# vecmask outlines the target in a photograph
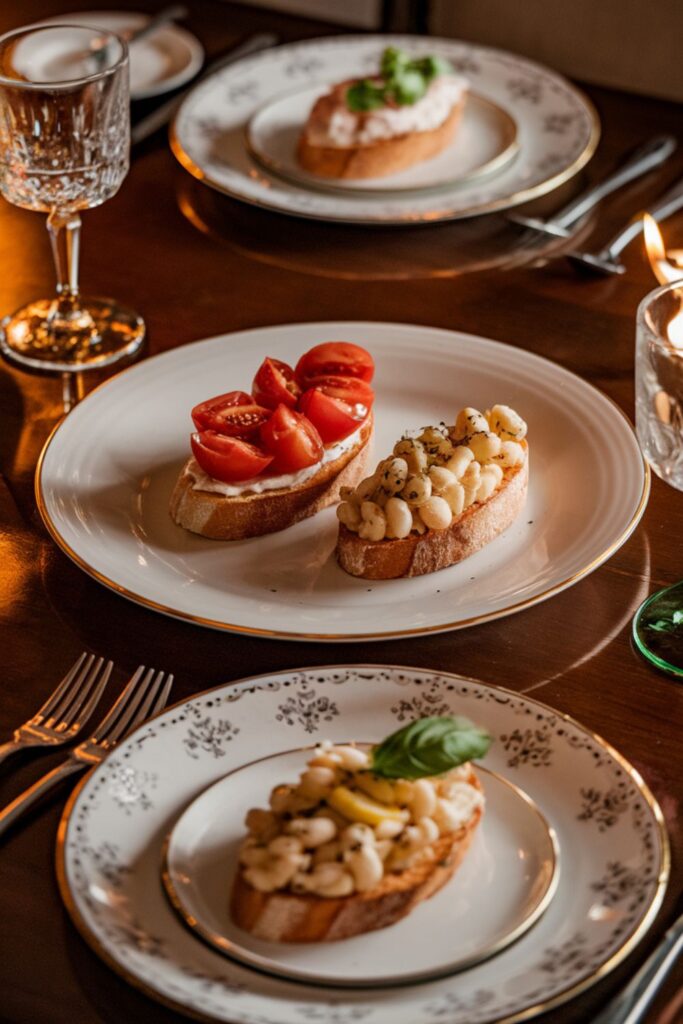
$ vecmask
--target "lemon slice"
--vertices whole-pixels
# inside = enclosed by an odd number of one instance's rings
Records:
[[[405,821],[408,815],[406,811],[396,806],[388,806],[377,802],[364,794],[352,790],[345,786],[337,786],[327,798],[328,804],[349,820],[360,822],[373,826],[377,825],[386,820]]]
[[[392,783],[388,780],[380,778],[369,772],[362,771],[354,774],[354,784],[361,790],[370,797],[382,803],[391,805],[395,803],[396,797]]]

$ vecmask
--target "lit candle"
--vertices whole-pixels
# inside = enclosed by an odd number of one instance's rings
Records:
[[[681,426],[683,403],[683,267],[672,261],[671,256],[678,257],[679,253],[667,253],[657,222],[648,214],[644,214],[644,237],[647,255],[652,269],[660,284],[668,284],[681,281],[681,290],[672,292],[672,304],[678,303],[678,309],[660,329],[664,344],[653,352],[656,373],[663,390],[655,396],[654,403],[657,416],[662,422]]]

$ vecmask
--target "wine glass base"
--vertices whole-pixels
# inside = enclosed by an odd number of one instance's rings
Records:
[[[111,299],[84,297],[81,302],[90,326],[84,330],[81,324],[75,324],[72,334],[61,325],[58,332],[53,329],[48,318],[54,307],[54,299],[37,300],[4,318],[0,324],[0,350],[7,360],[18,367],[51,373],[75,373],[103,368],[135,353],[143,342],[145,335],[145,323],[138,314]]]
[[[633,640],[640,653],[657,668],[683,680],[683,581],[650,595],[638,610],[633,620]]]

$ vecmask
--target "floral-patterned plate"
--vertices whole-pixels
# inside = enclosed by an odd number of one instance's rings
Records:
[[[239,200],[265,208],[302,217],[343,222],[398,224],[434,223],[508,208],[550,191],[577,173],[593,154],[599,138],[599,118],[587,97],[561,76],[525,58],[506,52],[452,40],[411,36],[376,36],[368,35],[313,39],[267,50],[225,68],[199,84],[182,103],[171,130],[171,146],[179,162],[199,180]],[[244,132],[254,113],[282,95],[315,87],[321,92],[329,84],[375,71],[385,46],[398,46],[415,55],[434,54],[445,58],[470,81],[472,91],[506,112],[516,123],[519,152],[516,159],[496,174],[463,182],[458,180],[436,194],[374,195],[325,193],[302,183],[286,181],[251,159]]]
[[[486,810],[462,865],[446,886],[402,920],[378,934],[374,930],[340,942],[298,943],[265,942],[236,926],[230,915],[230,898],[240,846],[245,834],[244,818],[251,807],[265,807],[273,786],[297,779],[312,751],[285,751],[243,765],[208,788],[182,814],[169,835],[162,878],[173,906],[191,929],[222,952],[245,964],[289,979],[354,988],[368,988],[433,979],[466,968],[499,952],[531,927],[550,904],[559,882],[559,861],[555,835],[540,811],[524,792],[499,775],[477,764],[477,772],[485,794]]]
[[[610,746],[575,721],[527,697],[458,676],[415,669],[373,665],[314,668],[255,677],[209,691],[172,708],[139,729],[81,783],[66,807],[59,833],[57,863],[61,893],[78,928],[102,958],[127,979],[167,1005],[207,1020],[251,1024],[488,1024],[522,1020],[569,999],[617,965],[643,936],[660,906],[669,873],[669,847],[661,810],[636,771]],[[174,914],[158,881],[164,840],[178,817],[200,792],[244,762],[323,740],[346,741],[353,737],[382,737],[406,721],[426,714],[461,713],[484,725],[494,737],[486,766],[527,792],[557,834],[563,870],[553,901],[533,928],[497,956],[451,977],[424,983],[358,991],[314,986],[272,978],[228,959],[196,939]]]

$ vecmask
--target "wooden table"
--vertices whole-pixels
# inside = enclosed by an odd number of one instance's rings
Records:
[[[2,656],[1,736],[26,717],[84,647],[116,659],[118,685],[140,661],[172,669],[177,675],[176,699],[243,675],[328,662],[389,662],[456,671],[519,690],[572,715],[615,745],[638,768],[664,809],[672,841],[673,871],[664,906],[647,937],[620,967],[583,996],[542,1018],[565,1024],[587,1022],[630,977],[670,924],[683,892],[683,835],[679,808],[683,795],[683,687],[647,666],[630,645],[630,619],[639,595],[683,578],[683,496],[654,477],[649,507],[635,535],[602,568],[554,599],[509,618],[454,633],[385,643],[336,646],[268,641],[217,633],[165,618],[116,596],[80,572],[49,540],[37,514],[32,491],[33,472],[41,446],[59,414],[58,383],[0,368],[0,645]],[[85,216],[82,282],[94,292],[115,294],[145,314],[151,353],[226,331],[277,323],[346,318],[411,322],[456,329],[498,339],[550,357],[604,391],[632,417],[634,316],[638,302],[655,284],[638,243],[627,250],[628,275],[620,279],[580,280],[561,260],[542,268],[417,277],[401,282],[328,272],[319,277],[250,255],[230,243],[230,223],[246,216],[226,200],[220,237],[200,233],[179,210],[178,195],[189,183],[170,153],[162,133],[138,153],[119,196]],[[62,805],[59,797],[8,838],[0,852],[0,903],[4,937],[0,968],[0,1019],[10,1022],[172,1022],[182,1018],[144,998],[107,969],[76,934],[60,902],[53,873],[54,836]],[[53,276],[43,218],[3,204],[0,208],[0,309],[5,312],[50,289]],[[674,104],[589,88],[603,121],[603,139],[586,177],[599,178],[623,150],[657,131],[681,132],[680,110]],[[273,26],[285,40],[329,32],[329,27],[208,0],[197,0],[190,23],[211,53],[220,52],[248,33]],[[637,207],[683,172],[683,149],[666,167],[603,206],[593,240],[603,240]],[[30,758],[3,772],[0,796],[5,803],[55,760]],[[682,1021],[681,970],[666,986],[646,1021]],[[1,12],[2,31],[60,10],[55,0],[24,0],[21,11]],[[261,213],[274,236],[285,230],[300,251],[308,225]],[[335,256],[344,228],[320,234],[321,264]],[[387,261],[380,232],[364,232],[365,246],[377,244],[376,271]],[[683,247],[683,215],[666,227],[669,244]]]

